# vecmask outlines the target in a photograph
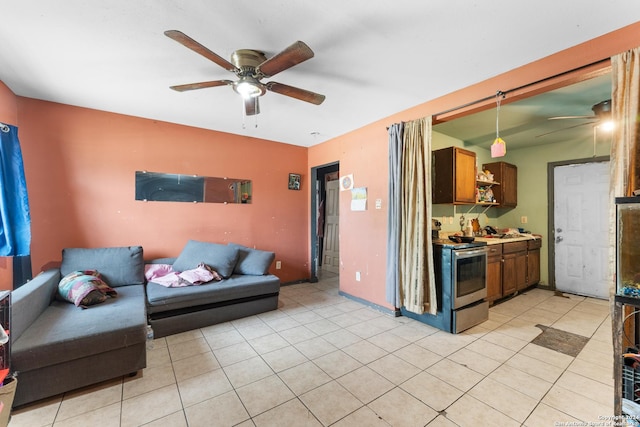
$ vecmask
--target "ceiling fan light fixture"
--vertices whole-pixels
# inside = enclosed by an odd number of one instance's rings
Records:
[[[258,97],[263,95],[266,91],[263,84],[262,84],[256,79],[250,76],[243,77],[233,85],[234,90],[244,98],[253,98]]]
[[[615,127],[615,124],[613,120],[606,120],[599,124],[600,129],[604,131],[608,132],[612,131]]]

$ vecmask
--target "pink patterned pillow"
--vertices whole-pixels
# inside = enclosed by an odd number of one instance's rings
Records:
[[[62,299],[73,303],[77,306],[83,308],[104,302],[108,296],[115,297],[118,293],[100,278],[100,274],[95,270],[86,270],[84,271],[75,271],[70,273],[63,277],[58,286],[58,294]]]

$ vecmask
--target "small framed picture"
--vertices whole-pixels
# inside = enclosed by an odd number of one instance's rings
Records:
[[[301,175],[299,174],[290,173],[289,176],[288,185],[288,189],[291,190],[300,190],[301,184]]]

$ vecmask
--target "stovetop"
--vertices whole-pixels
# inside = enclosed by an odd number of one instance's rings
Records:
[[[458,243],[454,242],[447,238],[448,239],[432,239],[432,244],[435,246],[440,246],[444,248],[455,249],[465,249],[479,247],[487,246],[487,242],[482,242],[476,241],[469,243]]]

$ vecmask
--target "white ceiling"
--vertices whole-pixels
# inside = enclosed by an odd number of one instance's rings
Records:
[[[419,104],[483,80],[640,20],[640,0],[542,0],[526,2],[507,0],[470,1],[378,0],[374,1],[226,0],[113,0],[98,2],[82,0],[28,0],[3,2],[0,27],[0,79],[17,95],[305,146],[317,144]],[[170,85],[231,78],[236,76],[163,35],[168,28],[180,30],[227,60],[234,50],[245,48],[263,50],[269,57],[300,39],[315,51],[315,57],[269,79],[324,94],[327,99],[320,107],[270,92],[261,98],[261,114],[243,124],[242,99],[228,86],[179,93],[169,89]]]

